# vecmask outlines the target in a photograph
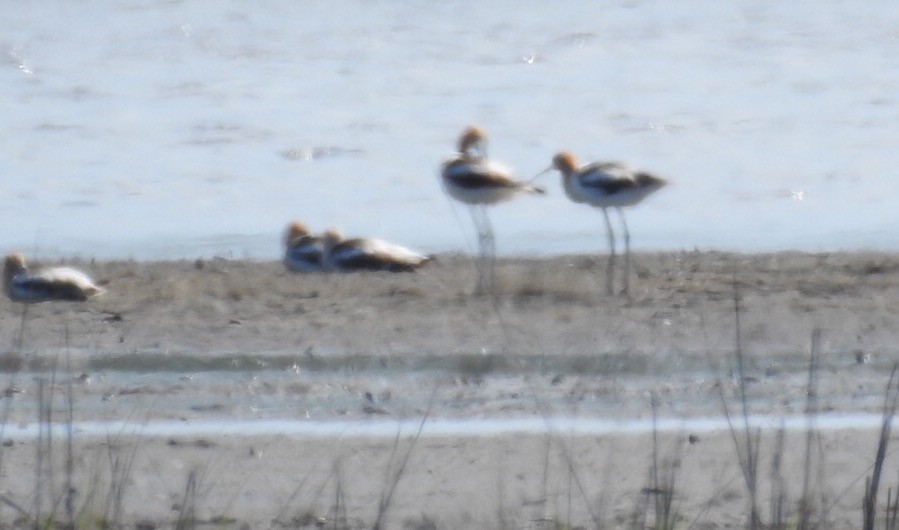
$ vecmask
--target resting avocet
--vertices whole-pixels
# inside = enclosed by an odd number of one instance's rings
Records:
[[[585,203],[602,209],[605,221],[610,249],[609,265],[607,269],[607,293],[613,294],[613,279],[615,260],[615,235],[606,209],[614,208],[618,211],[623,226],[625,242],[625,272],[623,293],[627,294],[629,290],[630,244],[630,236],[622,207],[635,205],[667,184],[665,180],[651,173],[632,169],[625,165],[617,162],[604,162],[592,163],[579,168],[576,158],[570,152],[561,152],[554,157],[552,163],[542,174],[555,169],[561,173],[563,185],[566,195],[574,202]]]
[[[324,233],[323,240],[323,262],[328,269],[340,272],[369,271],[410,272],[423,266],[433,259],[429,256],[423,255],[401,246],[378,239],[368,238],[361,238],[345,239],[343,235],[339,230],[333,228]]]
[[[458,154],[443,164],[441,170],[441,179],[445,190],[449,196],[456,200],[469,205],[479,240],[479,257],[476,263],[479,274],[477,291],[491,290],[493,282],[493,268],[495,261],[495,241],[492,228],[486,208],[491,205],[506,201],[522,193],[543,194],[544,190],[539,187],[514,179],[504,167],[487,161],[487,136],[481,128],[471,126],[467,128],[460,137],[458,143]]]
[[[289,270],[297,272],[313,272],[323,270],[322,256],[323,252],[323,243],[320,237],[312,235],[304,224],[296,221],[289,224],[285,232],[285,247],[284,264]]]
[[[12,253],[6,257],[4,269],[4,286],[7,296],[14,301],[30,303],[59,300],[64,301],[85,301],[92,297],[102,294],[105,290],[96,285],[92,279],[83,272],[69,267],[58,267],[41,269],[34,272],[29,272],[23,255],[19,253]]]

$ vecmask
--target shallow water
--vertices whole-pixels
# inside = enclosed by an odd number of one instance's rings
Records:
[[[891,1],[879,0],[860,8],[853,4],[721,2],[660,3],[625,0],[590,4],[568,0],[548,6],[541,2],[336,2],[200,3],[135,0],[123,2],[21,4],[0,18],[0,77],[7,99],[2,118],[3,185],[0,190],[0,241],[38,257],[77,254],[101,257],[172,258],[216,255],[273,259],[279,252],[280,233],[289,219],[300,218],[317,230],[336,224],[348,233],[378,235],[430,252],[475,249],[467,211],[448,202],[435,175],[463,126],[478,122],[492,134],[490,153],[527,178],[544,168],[555,151],[565,147],[586,159],[621,159],[661,173],[674,183],[629,214],[635,249],[724,248],[741,250],[899,248],[899,210],[893,207],[896,123],[899,112],[899,12]],[[594,251],[606,247],[600,214],[565,200],[556,176],[544,177],[550,196],[517,200],[493,210],[499,252],[510,256]]]
[[[378,356],[349,356],[320,360],[291,357],[222,356],[206,358],[172,355],[137,355],[89,361],[82,374],[39,372],[5,374],[6,386],[15,389],[3,414],[8,429],[27,437],[42,402],[50,400],[55,422],[65,420],[69,391],[73,397],[77,428],[87,434],[127,429],[141,435],[215,434],[217,424],[224,434],[231,433],[231,424],[245,426],[245,432],[326,435],[346,434],[381,436],[402,426],[404,430],[426,418],[429,433],[487,435],[508,432],[548,432],[561,429],[589,434],[614,429],[638,433],[650,428],[653,410],[662,420],[660,429],[721,430],[726,405],[735,411],[740,404],[738,380],[729,372],[695,360],[627,356],[590,356],[548,359],[524,356],[511,362],[505,357],[475,359],[462,356],[385,358]],[[822,358],[816,381],[820,400],[813,406],[825,428],[867,428],[877,425],[888,364],[849,365],[841,354]],[[783,420],[789,428],[800,428],[799,419],[807,408],[808,369],[799,356],[764,366],[747,365],[745,399],[755,422],[768,427]],[[47,389],[42,400],[39,383]]]
[[[111,434],[153,437],[224,436],[258,436],[275,435],[301,437],[371,437],[386,438],[414,434],[420,431],[422,436],[448,436],[481,437],[515,433],[534,434],[585,435],[671,433],[702,433],[725,432],[731,428],[725,417],[640,419],[630,420],[575,417],[552,417],[548,418],[461,419],[414,419],[408,420],[328,421],[276,420],[219,422],[209,421],[154,421],[142,423],[123,421],[99,422],[95,421],[77,422],[71,428],[78,437],[107,437]],[[850,429],[875,429],[881,426],[882,418],[879,414],[819,415],[811,421],[805,415],[754,415],[748,418],[749,427],[767,430],[805,431],[811,426],[818,431]],[[37,423],[9,425],[3,434],[6,439],[30,439],[38,437],[40,429]],[[58,422],[50,430],[50,436],[64,436],[70,427]],[[734,427],[740,430],[745,424],[737,422]]]

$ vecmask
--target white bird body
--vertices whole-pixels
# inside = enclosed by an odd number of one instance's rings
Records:
[[[32,303],[57,300],[68,301],[85,301],[90,298],[105,293],[104,289],[96,285],[92,279],[82,271],[67,267],[44,268],[30,273],[25,264],[24,257],[20,254],[11,254],[6,259],[4,270],[4,285],[7,296],[14,301]]]
[[[451,197],[461,202],[472,205],[483,205],[494,204],[506,201],[521,193],[544,193],[541,188],[517,181],[511,177],[509,170],[500,164],[492,163],[482,159],[471,159],[464,156],[459,156],[444,163],[441,172],[444,189]]]
[[[641,201],[647,196],[665,185],[665,180],[648,173],[636,171],[626,165],[615,162],[603,162],[590,164],[576,170],[567,173],[563,172],[563,187],[567,196],[574,202],[585,203],[598,207],[623,207],[635,205]]]
[[[371,238],[362,238],[344,239],[341,233],[335,229],[331,229],[323,236],[323,262],[326,268],[339,272],[372,271],[411,272],[431,261],[431,257],[416,252],[402,246],[379,239]]]

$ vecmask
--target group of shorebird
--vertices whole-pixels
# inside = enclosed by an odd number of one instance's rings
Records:
[[[525,182],[514,179],[503,167],[488,160],[486,134],[479,127],[469,127],[459,136],[457,156],[444,163],[441,174],[444,188],[451,197],[470,206],[479,241],[479,255],[476,263],[479,275],[476,291],[489,291],[493,288],[495,257],[495,240],[486,207],[508,200],[521,193],[543,194],[545,190],[530,183],[539,176],[553,170],[558,170],[562,176],[563,189],[570,200],[603,209],[611,256],[606,271],[606,290],[610,295],[614,293],[613,280],[616,254],[614,231],[608,215],[608,208],[616,208],[621,219],[625,238],[625,269],[622,295],[629,292],[630,236],[622,208],[636,204],[665,185],[665,180],[648,172],[636,170],[617,162],[600,162],[578,167],[577,159],[570,152],[561,152],[554,156],[550,165],[529,181]]]
[[[495,258],[495,240],[486,207],[506,201],[522,193],[541,194],[545,191],[530,182],[553,169],[561,172],[563,189],[570,200],[602,209],[606,226],[610,253],[606,274],[606,291],[612,295],[616,255],[614,231],[608,213],[609,208],[617,209],[623,227],[625,250],[625,267],[622,294],[629,291],[630,237],[622,208],[636,204],[666,184],[666,180],[647,172],[635,170],[616,162],[593,163],[580,167],[572,153],[562,152],[554,156],[552,164],[529,181],[517,180],[502,166],[487,159],[487,135],[479,127],[469,127],[459,137],[457,154],[442,165],[441,178],[444,189],[450,197],[469,206],[478,236],[479,253],[475,261],[478,277],[476,293],[493,290]],[[301,222],[291,222],[286,232],[284,262],[288,269],[298,272],[332,271],[336,272],[371,271],[410,272],[428,263],[432,258],[396,244],[373,238],[345,238],[340,231],[332,228],[320,236],[314,235]],[[89,276],[78,270],[67,267],[54,267],[30,272],[21,253],[11,253],[4,262],[4,286],[7,296],[14,301],[37,302],[54,300],[83,301],[105,292]]]

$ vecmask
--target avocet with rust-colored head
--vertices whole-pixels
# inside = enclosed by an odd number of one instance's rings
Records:
[[[427,264],[432,258],[399,245],[378,239],[370,238],[358,238],[346,239],[338,229],[333,228],[324,233],[323,240],[323,263],[327,269],[339,272],[372,271],[411,272]]]
[[[589,164],[579,167],[576,157],[568,152],[561,152],[554,156],[552,163],[542,174],[555,169],[561,173],[564,191],[572,201],[591,205],[602,209],[605,221],[610,249],[609,265],[607,271],[607,292],[611,294],[613,290],[613,279],[615,260],[615,235],[606,209],[613,208],[618,211],[623,227],[625,242],[625,272],[623,294],[629,292],[630,237],[625,217],[622,208],[635,205],[667,184],[667,180],[648,172],[636,170],[617,162],[601,162]]]
[[[284,238],[285,246],[284,264],[289,270],[297,272],[314,272],[323,270],[324,266],[322,261],[323,243],[320,237],[312,235],[306,225],[297,221],[293,221],[287,227]]]
[[[458,144],[458,154],[443,164],[441,174],[444,188],[452,198],[469,205],[488,205],[506,201],[522,193],[543,194],[544,190],[539,187],[514,179],[505,167],[488,161],[486,146],[487,138],[483,130],[477,127],[469,127],[461,135]]]
[[[529,183],[516,180],[505,167],[487,160],[487,136],[481,128],[471,126],[464,130],[459,139],[457,155],[444,163],[441,168],[441,178],[444,189],[450,197],[469,206],[478,235],[479,245],[479,259],[475,262],[480,276],[476,291],[486,291],[492,289],[493,279],[493,267],[495,260],[495,240],[486,207],[509,200],[520,194],[542,194],[545,190]]]
[[[85,301],[104,292],[90,277],[83,272],[69,267],[60,267],[44,268],[33,272],[29,272],[24,256],[19,253],[13,253],[6,256],[4,270],[4,286],[7,296],[14,301],[32,303],[58,300],[63,301]]]

